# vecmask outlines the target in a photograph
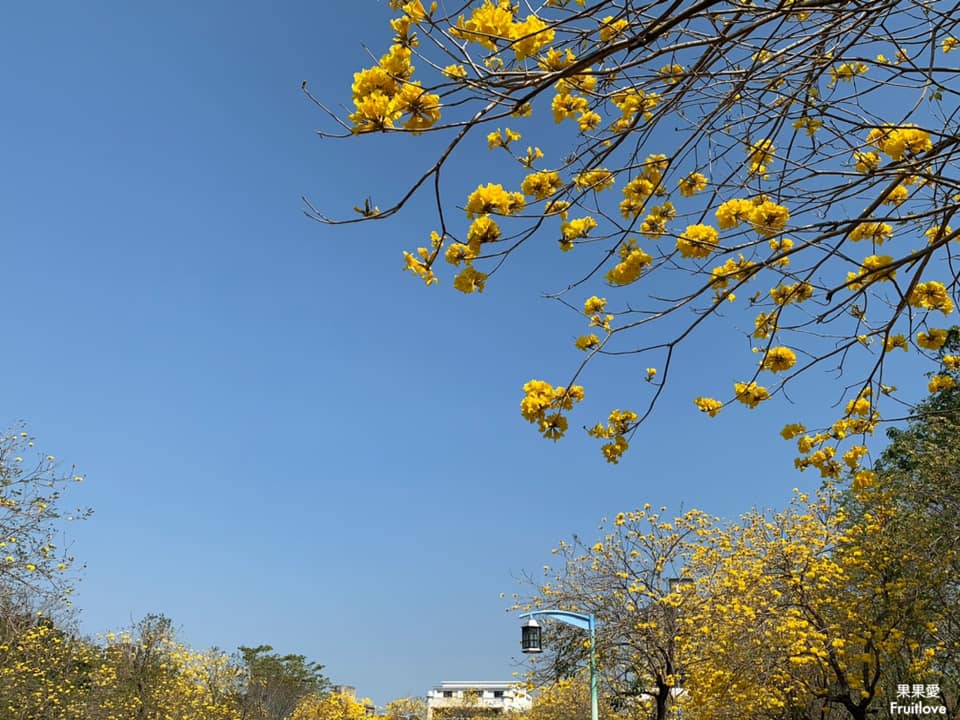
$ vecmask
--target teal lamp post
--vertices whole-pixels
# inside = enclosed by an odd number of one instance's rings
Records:
[[[525,613],[519,616],[528,620],[522,626],[521,648],[523,653],[542,653],[541,634],[541,629],[534,617],[544,617],[560,621],[588,631],[589,635],[590,651],[589,663],[591,699],[591,720],[598,720],[598,691],[596,667],[595,634],[595,616],[575,612],[554,610],[544,610]]]

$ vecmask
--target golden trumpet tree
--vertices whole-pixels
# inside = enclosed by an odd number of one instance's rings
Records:
[[[612,522],[601,525],[601,538],[592,544],[575,537],[571,542],[562,542],[554,552],[560,559],[559,567],[545,566],[546,581],[539,585],[538,593],[516,609],[550,608],[593,614],[597,622],[596,640],[599,671],[603,680],[601,696],[607,698],[616,712],[643,712],[658,720],[665,720],[676,697],[680,674],[676,642],[677,627],[676,598],[688,579],[684,566],[696,547],[714,534],[715,519],[693,509],[674,519],[666,518],[648,504],[634,511],[617,514]],[[534,675],[537,684],[549,684],[571,677],[585,666],[589,642],[581,631],[561,629],[550,623],[545,630],[549,649]]]
[[[591,700],[588,674],[581,667],[581,671],[572,677],[561,679],[538,688],[531,709],[523,714],[524,720],[582,720],[591,714]],[[610,701],[610,696],[605,695],[600,698],[598,709],[600,718],[604,720],[618,720],[629,717],[630,713],[622,713],[615,710]]]
[[[838,493],[829,485],[812,497],[798,492],[788,509],[774,513],[752,511],[696,549],[687,568],[696,582],[684,586],[676,601],[680,620],[678,639],[688,716],[697,720],[718,720],[732,716],[797,718],[842,717],[863,720],[887,709],[900,683],[935,683],[936,661],[945,648],[934,636],[939,609],[935,591],[946,581],[947,566],[934,562],[919,549],[895,548],[890,536],[897,513],[891,498],[866,487],[856,489],[870,505],[862,517],[852,522],[837,503]]]
[[[322,135],[355,138],[372,133],[421,135],[425,169],[381,209],[369,199],[348,219],[333,219],[308,202],[308,216],[329,223],[383,221],[398,213],[421,191],[435,194],[435,219],[423,228],[424,242],[404,252],[405,268],[431,286],[452,275],[452,287],[464,293],[484,292],[521,252],[541,267],[552,267],[556,253],[572,253],[577,264],[550,295],[581,315],[567,378],[526,383],[520,411],[548,439],[562,438],[595,362],[626,355],[640,363],[635,376],[650,383],[624,383],[623,397],[610,397],[610,415],[587,426],[609,462],[619,461],[635,429],[651,412],[681,353],[697,351],[692,336],[705,326],[746,339],[740,373],[729,379],[704,377],[688,399],[711,417],[735,403],[754,408],[794,385],[813,367],[847,370],[840,392],[853,406],[844,414],[856,427],[828,430],[802,451],[803,461],[836,478],[835,443],[853,434],[873,430],[881,397],[894,393],[887,357],[903,350],[930,359],[941,341],[940,321],[955,312],[959,193],[957,115],[960,110],[960,13],[954,2],[927,0],[701,0],[694,2],[639,0],[546,0],[540,3],[472,0],[453,6],[419,0],[389,0],[394,13],[375,62],[354,74],[349,114],[327,112],[333,127]],[[474,177],[475,188],[464,196],[448,198],[443,178],[484,166],[457,162],[479,148],[488,148],[496,168]]]
[[[368,700],[358,700],[349,694],[333,692],[324,694],[310,694],[300,699],[289,720],[363,720],[366,716],[366,706],[373,704]]]

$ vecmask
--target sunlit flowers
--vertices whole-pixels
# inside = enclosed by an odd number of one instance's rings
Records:
[[[505,191],[502,185],[489,183],[487,185],[478,187],[468,198],[465,210],[468,217],[473,218],[479,215],[490,213],[505,215],[510,215],[520,211],[525,207],[525,201],[522,193]]]
[[[948,336],[948,331],[943,329],[932,328],[925,332],[921,330],[916,336],[917,345],[924,349],[935,351],[940,349],[946,343]]]
[[[908,296],[907,301],[913,307],[931,310],[939,310],[945,315],[950,314],[954,308],[953,301],[949,296],[945,287],[942,283],[935,281],[930,281],[917,284]]]
[[[717,249],[719,237],[716,229],[709,225],[699,224],[688,226],[682,235],[677,238],[676,247],[683,257],[690,257],[700,259],[708,257]]]
[[[790,348],[781,346],[772,348],[765,354],[761,364],[762,369],[774,372],[779,372],[788,370],[794,366],[796,362],[796,354]]]
[[[682,196],[691,197],[703,190],[707,187],[708,181],[707,177],[700,173],[696,172],[692,172],[679,180],[679,189]]]
[[[739,382],[734,385],[735,396],[738,401],[752,409],[756,407],[759,403],[769,399],[770,395],[767,389],[753,381],[747,383]]]
[[[716,399],[707,397],[698,397],[693,400],[697,408],[711,417],[715,417],[719,413],[723,406],[722,402]]]

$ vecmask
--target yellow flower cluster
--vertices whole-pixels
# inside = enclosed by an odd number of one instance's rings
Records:
[[[616,464],[630,445],[624,435],[631,430],[638,419],[638,415],[634,412],[615,409],[609,414],[607,426],[599,423],[587,431],[590,436],[603,439],[610,439],[610,442],[604,444],[601,449],[607,462]]]
[[[908,352],[909,348],[907,339],[903,334],[899,333],[887,337],[884,342],[884,352],[890,352],[893,350],[898,348]]]
[[[907,301],[910,306],[930,310],[939,310],[945,315],[950,314],[954,308],[953,302],[942,283],[935,281],[918,283],[908,295]]]
[[[673,205],[670,201],[666,201],[662,205],[654,206],[641,224],[639,230],[642,235],[651,238],[658,238],[667,233],[667,222],[676,216],[676,211]]]
[[[783,231],[790,217],[788,208],[770,201],[763,201],[755,206],[749,214],[748,219],[754,230],[763,237],[775,235]]]
[[[806,428],[803,424],[797,423],[792,423],[784,426],[779,434],[786,440],[790,440],[806,432]]]
[[[521,134],[510,129],[506,128],[503,132],[499,129],[487,135],[488,149],[493,149],[497,147],[501,147],[505,149],[509,148],[510,143],[521,140]]]
[[[742,222],[747,222],[756,205],[752,201],[744,199],[732,199],[721,204],[715,212],[719,228],[722,230],[735,228]]]
[[[442,245],[442,237],[434,230],[431,234],[431,249],[419,247],[416,255],[405,251],[403,253],[405,261],[404,271],[409,271],[422,279],[427,286],[439,283],[432,269],[433,264]]]
[[[773,161],[774,157],[775,147],[770,139],[762,139],[745,148],[750,173],[758,175],[765,176],[767,170],[767,166]]]
[[[533,172],[526,176],[521,184],[521,190],[525,195],[534,197],[537,200],[544,200],[564,189],[564,184],[558,173],[554,171]]]
[[[662,66],[658,73],[661,80],[668,85],[674,85],[680,82],[685,75],[685,69],[682,65],[676,64]]]
[[[574,176],[574,184],[581,189],[591,189],[598,192],[612,187],[615,181],[614,175],[604,167],[585,171]]]
[[[794,366],[796,362],[796,355],[792,349],[781,346],[772,348],[766,353],[761,364],[762,369],[774,372],[779,372],[788,370]]]
[[[781,284],[773,288],[768,292],[776,305],[788,305],[795,302],[799,303],[808,300],[813,295],[814,289],[808,282],[800,282],[791,284]]]
[[[867,136],[867,143],[875,147],[895,161],[901,160],[906,152],[915,155],[928,151],[932,148],[932,142],[928,132],[911,125],[903,126],[885,126],[872,129]]]
[[[908,199],[909,195],[909,191],[905,185],[902,184],[895,187],[884,196],[882,203],[886,205],[891,205],[898,206]]]
[[[934,351],[939,350],[946,343],[948,336],[948,331],[943,329],[931,328],[928,332],[920,331],[917,336],[917,344],[922,348]]]
[[[711,279],[710,284],[717,291],[725,290],[728,287],[731,280],[742,282],[750,278],[753,272],[750,270],[758,265],[754,262],[746,260],[741,253],[738,259],[728,258],[723,265],[715,267],[711,271]],[[718,291],[717,296],[721,295]]]
[[[677,238],[676,247],[683,257],[690,257],[701,259],[709,257],[718,247],[719,236],[717,230],[709,225],[698,224],[688,226],[682,235]]]
[[[711,398],[701,396],[694,399],[694,402],[697,408],[702,412],[707,413],[710,417],[715,417],[723,407],[723,403],[721,401]]]
[[[756,407],[761,402],[767,400],[770,396],[768,391],[765,387],[757,385],[754,381],[747,383],[739,382],[734,384],[734,389],[737,400],[752,409]]]
[[[822,120],[814,118],[804,115],[797,120],[792,124],[792,128],[805,130],[808,136],[812,137],[823,124]]]
[[[832,87],[839,81],[852,82],[855,77],[868,72],[869,66],[862,62],[848,62],[830,68],[829,72],[831,79],[827,87]]]
[[[572,409],[574,403],[582,401],[584,394],[583,387],[575,385],[567,388],[561,386],[555,387],[545,381],[531,380],[522,387],[526,395],[521,402],[521,414],[528,422],[537,424],[540,432],[546,438],[557,441],[566,432],[568,424],[563,411]]]
[[[391,23],[398,34],[397,40],[381,58],[376,66],[362,70],[354,75],[352,94],[355,111],[347,117],[353,125],[354,132],[360,133],[391,129],[397,121],[406,116],[403,128],[419,133],[438,123],[441,114],[439,96],[426,91],[419,82],[410,81],[415,67],[411,63],[412,52],[410,47],[416,44],[409,34],[409,22],[419,22],[424,16],[422,7],[418,1],[401,6],[405,14]]]
[[[521,60],[535,55],[554,40],[555,31],[536,15],[529,15],[522,21],[515,19],[516,9],[509,0],[486,0],[479,6],[474,9],[469,19],[460,16],[456,26],[449,30],[452,36],[481,45],[489,50],[497,50],[499,42],[503,42],[513,49],[516,59]]]
[[[857,291],[873,283],[893,280],[896,276],[896,270],[893,266],[894,257],[887,255],[873,255],[865,257],[858,272],[848,272],[847,277],[848,287],[853,291]],[[866,279],[862,282],[858,281],[862,278]]]
[[[943,238],[949,237],[953,232],[953,231],[950,225],[937,225],[928,229],[924,234],[928,241],[931,244]]]
[[[508,216],[524,210],[525,200],[523,194],[519,192],[508,192],[499,184],[489,183],[485,186],[480,186],[469,195],[465,209],[468,218],[474,218],[478,216],[491,213]]]
[[[702,191],[708,186],[708,178],[699,172],[693,172],[679,180],[679,189],[682,196],[687,197],[692,197],[698,192]]]
[[[606,279],[612,286],[623,286],[635,282],[641,275],[644,269],[652,263],[652,257],[637,245],[636,239],[632,238],[621,244],[618,253],[622,260],[606,273]]]
[[[560,246],[562,250],[566,251],[572,249],[574,241],[587,236],[591,230],[597,227],[597,223],[595,219],[589,216],[561,222],[561,237]]]
[[[854,153],[855,169],[859,172],[865,174],[873,172],[879,167],[880,159],[879,154],[873,151],[868,151],[864,152],[858,151]]]
[[[615,132],[623,132],[632,128],[641,119],[648,122],[652,117],[652,111],[662,102],[659,94],[652,92],[647,93],[642,90],[630,87],[613,94],[610,101],[621,111],[621,117],[610,128]]]
[[[955,387],[955,381],[953,377],[949,375],[935,375],[930,380],[928,384],[928,389],[931,394]]]
[[[849,237],[850,241],[859,242],[868,239],[879,245],[893,237],[893,228],[888,223],[876,222],[867,222],[865,223],[860,223],[850,232]]]
[[[628,21],[624,18],[616,19],[612,16],[606,16],[600,22],[599,35],[600,41],[604,43],[612,41],[622,34],[624,30],[628,25]]]

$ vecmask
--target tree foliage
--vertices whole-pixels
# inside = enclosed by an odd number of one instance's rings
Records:
[[[323,665],[308,661],[304,655],[293,654],[281,655],[271,652],[273,648],[267,644],[254,647],[239,647],[244,679],[242,698],[244,717],[250,720],[282,720],[290,715],[303,696],[325,693],[330,687],[329,679],[322,674]]]
[[[850,492],[862,511],[857,516],[847,510],[852,501],[828,482],[815,496],[797,493],[789,507],[779,512],[752,510],[731,524],[692,510],[670,521],[648,507],[618,515],[596,543],[564,542],[556,552],[564,559],[558,571],[547,568],[548,579],[520,609],[543,606],[595,614],[598,623],[597,648],[604,692],[617,712],[665,720],[679,708],[689,720],[722,720],[733,717],[761,717],[773,720],[860,720],[889,717],[889,706],[903,683],[937,689],[937,700],[950,707],[957,677],[949,630],[956,621],[955,603],[949,600],[957,579],[950,562],[930,562],[925,543],[906,543],[895,496],[861,475]],[[584,663],[583,634],[576,645],[565,640],[552,648],[534,680],[550,687],[550,669]],[[562,665],[555,656],[567,655]]]
[[[435,194],[436,217],[427,243],[405,254],[406,268],[430,286],[440,281],[444,261],[452,268],[454,289],[481,293],[521,252],[548,267],[556,250],[573,252],[577,269],[551,297],[585,316],[575,347],[584,354],[563,383],[533,380],[525,386],[521,413],[550,440],[564,435],[589,364],[623,355],[643,363],[648,392],[628,382],[608,418],[588,428],[612,463],[621,457],[635,428],[650,414],[677,359],[707,322],[745,338],[746,356],[733,383],[704,386],[692,401],[712,417],[733,402],[755,407],[786,391],[814,366],[846,373],[841,392],[867,406],[843,416],[858,419],[857,433],[874,429],[880,396],[894,392],[888,353],[900,349],[930,358],[941,341],[936,319],[953,313],[957,288],[954,216],[960,204],[957,158],[959,8],[955,3],[918,0],[705,0],[690,3],[637,0],[548,0],[538,5],[500,0],[475,0],[456,5],[391,0],[393,42],[375,63],[354,75],[351,112],[336,114],[311,95],[348,137],[376,132],[424,134],[425,168],[384,210],[368,199],[355,219],[332,219],[310,204],[308,214],[324,223],[381,221],[399,213],[419,190]],[[444,181],[462,152],[480,143],[500,157],[495,176],[481,176],[467,197],[447,198]],[[806,457],[852,433],[831,429]],[[830,477],[839,474],[830,458],[808,461]]]
[[[309,694],[301,698],[291,716],[289,720],[363,720],[366,716],[366,706],[372,703],[365,699],[359,701],[351,695],[344,693],[332,692],[323,694]]]
[[[0,639],[6,640],[10,635],[32,625],[37,611],[49,614],[66,610],[69,605],[71,573],[75,560],[69,553],[63,536],[63,521],[72,521],[89,517],[91,510],[80,508],[72,510],[64,507],[64,492],[67,487],[84,479],[73,470],[62,472],[54,456],[41,453],[35,446],[35,440],[22,428],[0,435],[0,624]]]

